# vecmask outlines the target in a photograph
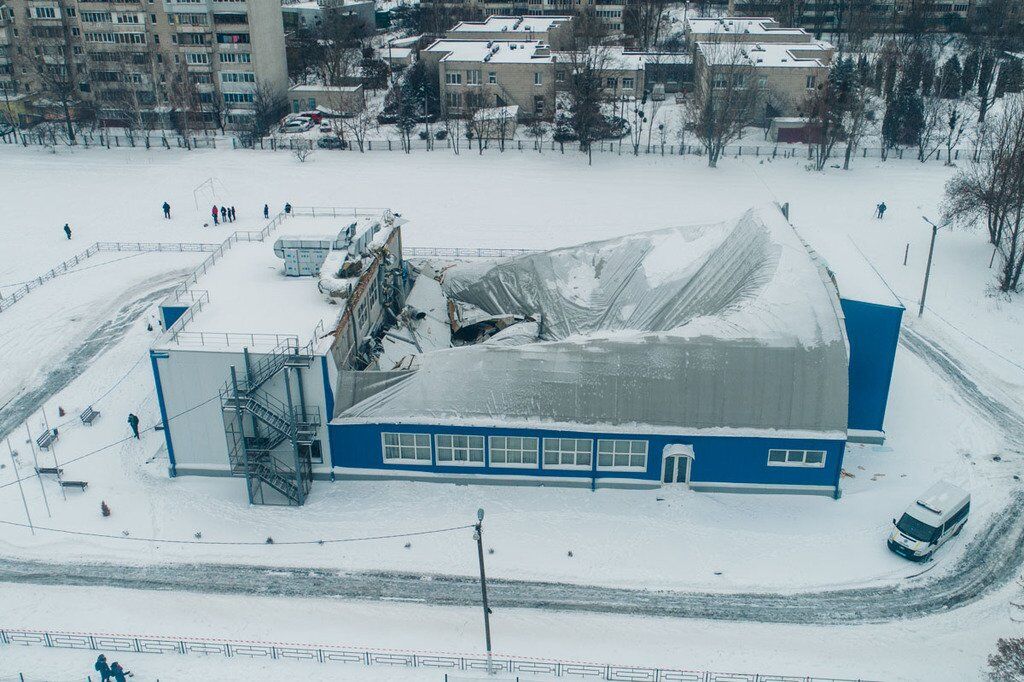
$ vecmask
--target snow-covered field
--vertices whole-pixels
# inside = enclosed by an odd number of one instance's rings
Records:
[[[985,391],[1021,412],[1023,372],[1013,361],[1024,349],[1021,303],[992,294],[988,247],[980,234],[944,231],[939,237],[925,316],[918,321],[916,311],[930,231],[920,216],[937,219],[943,185],[953,172],[939,164],[858,159],[852,171],[807,172],[804,160],[726,159],[713,171],[699,158],[643,158],[595,155],[593,167],[576,154],[316,153],[304,164],[288,154],[235,151],[45,151],[4,148],[0,157],[4,218],[0,223],[0,286],[23,281],[98,240],[221,241],[231,230],[260,228],[262,205],[391,206],[411,221],[404,231],[405,245],[548,248],[668,226],[722,220],[766,201],[789,202],[797,229],[838,271],[840,289],[878,288],[876,268],[909,308],[904,321],[959,360]],[[973,535],[1004,507],[1021,465],[1017,447],[917,356],[900,348],[890,400],[885,447],[850,446],[842,500],[803,497],[457,486],[423,483],[318,483],[303,509],[249,508],[239,479],[166,478],[161,434],[146,432],[141,443],[124,441],[65,467],[67,478],[89,480],[88,492],[47,490],[53,519],[47,519],[38,482],[24,482],[34,521],[54,528],[170,539],[276,541],[365,536],[460,525],[487,508],[488,573],[499,577],[662,589],[786,592],[864,584],[894,584],[919,570],[884,549],[889,519],[938,477],[961,481],[973,492],[972,520],[959,540],[943,550],[932,574],[948,571]],[[51,423],[62,406],[70,419],[58,442],[57,457],[63,463],[125,438],[127,411],[139,413],[146,428],[158,420],[146,350],[154,335],[145,328],[159,291],[197,262],[193,254],[149,254],[122,261],[89,259],[93,268],[49,282],[0,316],[0,425],[34,390],[44,401]],[[934,664],[932,680],[974,676],[997,635],[1012,633],[1005,590],[951,615],[888,625],[828,629],[518,613],[514,653],[750,671],[918,679],[916,663]],[[209,561],[473,574],[477,568],[468,534],[361,543],[304,547],[171,545],[63,535],[0,527],[0,549],[7,554],[58,561],[103,560],[142,563]],[[30,609],[41,598],[36,588],[0,587],[12,603],[10,625],[112,630],[71,609]],[[427,628],[423,649],[479,650],[475,620],[463,638],[451,623]],[[134,626],[151,632],[196,635],[202,622],[173,614]],[[275,624],[253,637],[291,640],[300,633],[276,618],[284,603],[255,602],[275,616]],[[128,318],[105,349],[90,352],[89,338],[124,309]],[[24,519],[16,485],[0,488],[0,521]],[[240,220],[227,226],[203,228],[212,202],[236,206]],[[92,428],[76,424],[77,411],[91,403],[104,414]],[[60,374],[51,366],[83,348],[87,361]],[[220,191],[194,205],[193,188],[211,177]],[[234,618],[207,631],[224,635],[244,606],[223,597]],[[898,640],[919,653],[867,654]],[[22,426],[11,435],[11,445],[28,458]],[[395,606],[408,622],[428,621],[426,614]],[[884,222],[870,217],[879,200],[890,206]],[[160,204],[171,202],[174,220],[161,219]],[[99,516],[100,499],[114,510],[109,520]],[[350,639],[344,631],[327,631],[329,641]],[[12,480],[10,464],[0,472],[0,486]],[[60,228],[67,221],[75,231],[69,243]],[[367,645],[386,646],[385,629]],[[28,423],[38,431],[38,412]]]

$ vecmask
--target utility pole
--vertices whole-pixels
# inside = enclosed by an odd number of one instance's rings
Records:
[[[490,627],[489,620],[490,610],[488,604],[482,535],[482,523],[484,516],[484,511],[481,507],[477,513],[478,522],[474,527],[474,538],[477,542],[481,584],[487,658],[488,675],[495,673],[492,666],[492,651]]]
[[[932,232],[924,282],[919,309],[919,318],[923,315],[928,287],[935,243],[938,230],[946,225],[941,226],[937,225],[923,215],[922,218],[932,227]]]

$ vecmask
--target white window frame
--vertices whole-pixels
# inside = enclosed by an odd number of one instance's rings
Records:
[[[634,78],[623,77],[621,81],[623,91],[624,90],[633,90],[635,86],[634,83]]]
[[[462,73],[457,71],[446,71],[445,76],[447,85],[462,85]]]
[[[485,436],[474,434],[434,434],[435,457],[436,465],[443,466],[485,467],[486,461]],[[479,460],[470,459],[470,453],[479,451]],[[456,439],[465,439],[465,445],[456,445]],[[441,455],[450,453],[451,459],[443,459]],[[459,460],[460,455],[465,458]],[[478,441],[479,446],[475,445]]]
[[[573,438],[543,438],[541,453],[542,469],[559,470],[593,470],[593,456],[594,443],[593,439]],[[587,464],[579,464],[578,461],[584,450],[578,448],[583,443],[587,443]],[[558,463],[548,463],[547,459],[549,452],[557,454],[558,458]],[[571,452],[573,463],[564,463],[564,457]],[[562,447],[568,442],[573,442],[572,450]]]
[[[543,72],[539,71],[534,71],[534,86],[543,86]]]
[[[481,71],[478,69],[470,69],[466,71],[466,85],[481,85]]]
[[[823,450],[815,450],[774,448],[769,450],[767,466],[788,467],[824,468],[827,456],[827,452]],[[820,456],[820,461],[808,461],[809,456],[816,459]],[[777,459],[781,455],[785,458],[781,462]],[[772,458],[776,458],[775,462]]]
[[[602,471],[628,471],[641,472],[647,470],[649,445],[648,440],[634,439],[598,439],[597,446],[597,470]],[[604,453],[612,456],[612,464],[601,465],[602,447],[611,448],[609,452]],[[615,464],[616,457],[626,456],[626,464]],[[637,465],[633,463],[635,457],[642,457],[642,464]],[[620,448],[624,446],[628,450],[621,453]]]
[[[806,76],[805,83],[806,85],[806,89],[811,90],[815,89],[817,85],[816,76],[812,74]]]
[[[497,82],[497,76],[496,72],[492,71],[491,71],[489,72],[488,73],[488,83],[491,84],[496,84]]]
[[[381,432],[381,445],[382,463],[387,464],[404,464],[433,465],[433,453],[431,445],[431,436],[427,433],[391,432]],[[387,457],[388,448],[396,448],[400,457]],[[413,439],[411,444],[405,444],[401,443],[402,435]],[[417,456],[425,448],[428,456],[426,459]],[[402,457],[406,450],[411,450],[413,457]],[[396,442],[388,444],[389,436],[397,436]],[[426,443],[416,442],[418,439],[425,439]]]
[[[540,438],[533,436],[490,436],[488,445],[489,463],[491,467],[508,468],[539,469],[540,463]],[[524,453],[533,453],[533,462],[508,462],[508,456],[509,452],[514,453],[522,460]],[[506,462],[495,462],[494,457],[495,450],[505,453]],[[520,448],[509,448],[508,439],[520,439]],[[526,441],[533,441],[532,449],[527,445]]]

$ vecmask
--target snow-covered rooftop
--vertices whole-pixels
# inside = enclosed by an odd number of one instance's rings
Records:
[[[511,37],[518,35],[525,37],[547,32],[571,20],[571,16],[504,16],[492,15],[480,22],[468,21],[460,22],[448,31],[449,34],[507,32]]]
[[[511,316],[539,326],[538,341],[514,344],[486,343],[423,353],[412,372],[348,372],[338,393],[352,398],[336,408],[340,422],[387,421],[427,423],[457,419],[462,424],[551,425],[695,432],[817,434],[840,438],[847,428],[847,343],[836,292],[822,265],[773,205],[723,223],[660,230],[509,259],[457,265],[445,271],[444,292],[454,301],[492,316]]]
[[[444,54],[440,61],[484,62],[501,63],[550,63],[555,60],[546,44],[536,40],[506,41],[439,39],[426,48],[427,52]]]
[[[766,17],[724,17],[720,18],[691,18],[687,20],[689,32],[693,34],[741,34],[754,36],[761,35],[783,35],[792,38],[794,42],[810,41],[811,35],[802,28],[788,27],[782,27],[776,20]]]
[[[325,216],[293,215],[283,219],[275,229],[264,236],[257,232],[239,232],[216,257],[199,269],[185,291],[177,290],[163,306],[190,306],[190,310],[157,341],[155,348],[190,348],[216,350],[246,346],[253,348],[275,347],[286,336],[297,337],[303,344],[331,329],[343,308],[332,305],[319,290],[316,277],[285,275],[283,259],[274,252],[277,240],[322,240],[328,245],[356,219],[351,215],[332,217],[328,212]]]
[[[832,44],[822,41],[815,41],[810,43],[772,43],[728,44],[699,42],[697,47],[706,62],[710,64],[736,64],[745,63],[758,67],[827,67],[834,51]]]

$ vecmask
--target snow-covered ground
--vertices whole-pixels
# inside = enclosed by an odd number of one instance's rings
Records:
[[[71,418],[56,446],[61,463],[114,444],[67,467],[66,477],[90,481],[88,492],[69,491],[67,502],[46,482],[53,519],[47,519],[38,482],[26,480],[25,491],[35,522],[56,528],[172,539],[279,541],[374,535],[467,524],[481,505],[487,509],[488,571],[497,577],[667,589],[799,591],[861,584],[894,584],[920,570],[889,553],[883,544],[890,518],[941,475],[971,487],[973,519],[960,539],[944,550],[932,574],[947,572],[973,535],[1004,507],[1021,465],[1019,452],[919,357],[900,348],[886,423],[889,440],[884,447],[850,446],[842,500],[799,497],[459,486],[424,483],[318,483],[303,509],[249,508],[239,479],[166,478],[161,434],[147,432],[141,442],[126,441],[124,416],[134,410],[148,427],[158,420],[147,352],[154,335],[145,328],[156,302],[148,297],[197,262],[188,254],[147,254],[123,261],[95,261],[97,267],[49,282],[0,316],[0,406],[0,424],[26,393],[58,390],[45,404],[51,422],[62,406]],[[13,284],[45,270],[96,240],[219,241],[235,229],[259,229],[262,205],[391,206],[410,220],[403,233],[405,245],[548,248],[657,228],[726,219],[764,201],[789,202],[797,229],[838,271],[840,289],[877,286],[875,267],[909,307],[905,322],[960,360],[989,393],[1021,411],[1022,369],[1012,362],[1024,349],[1021,302],[992,294],[991,252],[980,233],[945,231],[939,236],[925,317],[915,318],[930,230],[920,216],[937,219],[942,187],[953,171],[935,163],[859,160],[851,171],[808,172],[800,159],[726,159],[713,171],[700,159],[595,155],[593,167],[577,154],[315,154],[304,164],[287,154],[225,150],[193,151],[42,150],[3,148],[0,166],[5,208],[0,227],[0,284]],[[521,613],[522,631],[541,623],[557,633],[521,640],[515,653],[670,664],[661,654],[691,640],[700,656],[687,666],[806,674],[811,673],[918,678],[901,652],[878,657],[865,653],[903,640],[936,667],[932,679],[962,679],[976,673],[997,635],[1012,632],[1005,591],[944,617],[882,626],[814,629],[814,646],[777,648],[777,640],[805,639],[810,631],[788,626],[698,623]],[[363,543],[307,547],[170,545],[62,535],[0,527],[0,547],[7,554],[61,561],[100,560],[139,563],[209,561],[474,574],[473,545],[466,534]],[[112,343],[64,376],[54,377],[49,364],[74,353],[117,312],[129,310]],[[91,629],[84,617],[59,622],[60,609],[42,610],[34,621],[28,606],[11,612],[10,625]],[[0,488],[0,521],[24,520],[16,485]],[[203,228],[213,202],[238,208],[236,224]],[[190,619],[170,615],[146,630],[198,635]],[[474,649],[475,639],[444,641],[446,626],[438,626],[424,648]],[[76,424],[77,411],[91,403],[104,414],[92,428]],[[219,193],[194,199],[193,188],[212,177]],[[2,587],[20,600],[35,603],[35,588]],[[23,426],[11,436],[12,446],[28,458]],[[598,632],[631,633],[615,649]],[[293,639],[285,626],[253,637]],[[884,222],[870,217],[879,200],[890,206]],[[162,201],[172,204],[173,221],[160,218]],[[948,647],[928,639],[932,630],[950,638]],[[70,221],[76,239],[67,242],[60,227]],[[10,464],[0,472],[0,487],[12,480]],[[100,499],[114,510],[107,520],[99,515]],[[593,648],[563,644],[578,637]],[[956,641],[957,629],[970,629],[970,637]]]

